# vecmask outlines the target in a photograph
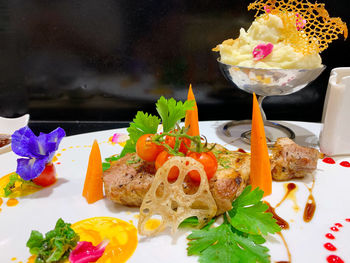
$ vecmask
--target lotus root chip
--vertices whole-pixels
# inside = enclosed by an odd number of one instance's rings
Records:
[[[217,207],[214,199],[209,189],[209,185],[207,177],[202,164],[190,157],[171,157],[157,172],[153,182],[149,190],[144,197],[140,210],[140,215],[138,225],[138,230],[141,235],[151,236],[163,231],[165,228],[170,227],[173,235],[181,222],[187,218],[194,216],[198,218],[199,223],[198,227],[202,227],[212,218],[216,215]],[[194,170],[199,173],[201,180],[196,192],[189,194],[184,191],[183,185],[186,184],[186,176],[189,172]],[[148,229],[145,227],[148,220],[155,216],[159,216],[163,219],[157,229]],[[175,182],[168,182],[168,174],[173,167],[179,168],[179,176]]]

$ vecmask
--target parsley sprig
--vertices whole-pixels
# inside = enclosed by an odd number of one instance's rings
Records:
[[[199,262],[203,263],[228,262],[226,263],[247,262],[256,262],[265,263],[270,262],[268,252],[268,248],[262,245],[266,241],[262,235],[275,233],[281,230],[277,224],[271,213],[266,213],[268,206],[261,201],[263,195],[263,191],[257,188],[251,191],[252,186],[248,186],[242,193],[233,203],[233,208],[224,215],[224,221],[220,226],[211,228],[206,227],[200,230],[193,231],[187,238],[190,240],[188,244],[188,255],[199,255]]]
[[[177,123],[181,121],[186,115],[186,111],[192,109],[194,105],[194,101],[184,101],[186,102],[176,101],[174,98],[166,99],[162,95],[156,104],[156,109],[158,113],[161,118],[141,111],[138,111],[133,121],[127,129],[129,137],[120,155],[113,160],[119,159],[124,156],[128,153],[132,153],[136,151],[136,142],[142,135],[147,134],[155,134],[157,131],[159,125],[162,121],[163,127],[163,131],[168,132],[175,127]],[[108,164],[105,164],[105,168],[108,169]]]

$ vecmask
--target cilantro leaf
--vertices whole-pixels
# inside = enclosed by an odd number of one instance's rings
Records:
[[[72,250],[76,245],[79,240],[79,235],[74,232],[69,223],[65,223],[62,219],[58,219],[58,220],[54,229],[46,233],[44,238],[40,232],[36,231],[32,231],[29,239],[26,244],[29,249],[31,254],[36,255],[35,263],[39,263],[46,262],[46,263],[62,261],[67,258]]]
[[[236,263],[240,262],[257,263],[255,262],[265,263],[269,262],[268,248],[257,244],[251,240],[236,233],[228,223],[224,223],[217,227],[206,230],[198,230],[194,231],[187,237],[189,240],[188,255],[199,255],[199,263],[212,263],[219,262]]]
[[[248,185],[244,190],[240,196],[232,204],[233,208],[228,213],[230,217],[230,222],[233,227],[242,232],[254,235],[266,235],[269,233],[275,233],[281,231],[280,227],[276,223],[276,221],[271,213],[264,212],[268,209],[268,205],[262,202],[261,199],[263,196],[263,192],[261,189],[257,188],[251,191],[252,186]]]
[[[191,110],[194,106],[194,101],[185,101],[184,103],[180,101],[176,102],[176,100],[172,98],[168,99],[170,100],[165,99],[163,96],[157,101],[156,105],[156,109],[162,120],[163,127],[163,131],[166,132],[170,131],[176,124],[178,122],[183,118],[186,116],[186,112],[187,110]]]
[[[132,153],[136,151],[136,144],[137,140],[143,135],[146,134],[154,134],[157,132],[158,126],[160,123],[160,119],[156,116],[140,111],[138,111],[132,123],[130,123],[130,127],[127,130],[129,134],[129,138],[126,143],[121,153],[118,157],[114,157],[116,158],[120,158],[124,156],[128,153]]]

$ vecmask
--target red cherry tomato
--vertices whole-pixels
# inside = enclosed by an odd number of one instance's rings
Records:
[[[208,180],[209,180],[215,175],[218,165],[217,160],[215,156],[212,152],[203,152],[199,153],[195,152],[189,152],[188,151],[187,156],[192,158],[200,162],[204,167]],[[190,170],[189,175],[193,181],[198,182],[200,182],[200,176],[198,172],[196,171],[191,171]]]
[[[136,152],[139,157],[144,160],[150,162],[154,162],[156,159],[158,155],[163,149],[163,147],[152,142],[152,138],[153,134],[146,134],[141,136],[138,140],[136,144]]]
[[[191,146],[191,140],[187,138],[180,138],[181,143],[179,148],[179,152],[181,152],[185,154],[188,152],[188,148],[187,147],[189,147]],[[174,149],[176,140],[176,138],[171,136],[166,136],[165,139],[165,143],[169,145],[172,149]],[[186,144],[188,146],[186,147]]]
[[[34,183],[40,186],[46,187],[51,185],[55,183],[56,181],[56,172],[55,167],[52,163],[46,165],[45,168],[41,174],[37,177],[31,180],[34,182]]]
[[[155,167],[157,171],[167,160],[174,156],[172,155],[171,155],[166,151],[164,150],[158,155],[155,162]],[[174,181],[178,178],[179,174],[179,169],[176,167],[174,167],[170,169],[168,176],[168,180],[172,182],[173,181]]]

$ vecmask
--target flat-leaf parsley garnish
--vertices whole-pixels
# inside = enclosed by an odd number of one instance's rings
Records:
[[[163,132],[168,132],[175,127],[177,123],[181,121],[186,115],[186,111],[192,109],[194,105],[194,101],[184,101],[186,102],[176,101],[174,98],[166,99],[162,96],[156,103],[156,109],[160,117],[139,111],[137,113],[130,125],[127,129],[129,137],[122,151],[118,157],[111,161],[117,160],[124,156],[128,153],[132,153],[136,152],[136,142],[142,135],[147,134],[156,134],[158,129],[159,124],[162,122],[163,126]],[[104,170],[106,170],[111,166],[106,163],[104,166]]]
[[[199,262],[203,263],[228,262],[226,263],[253,262],[265,263],[270,262],[270,257],[268,253],[268,248],[262,245],[265,241],[262,234],[279,232],[281,229],[277,224],[271,213],[266,212],[268,206],[261,201],[263,195],[263,191],[257,188],[251,191],[251,186],[247,186],[239,198],[232,203],[233,208],[224,215],[224,222],[218,227],[205,228],[193,231],[187,238],[189,240],[188,245],[188,255],[199,255]]]

